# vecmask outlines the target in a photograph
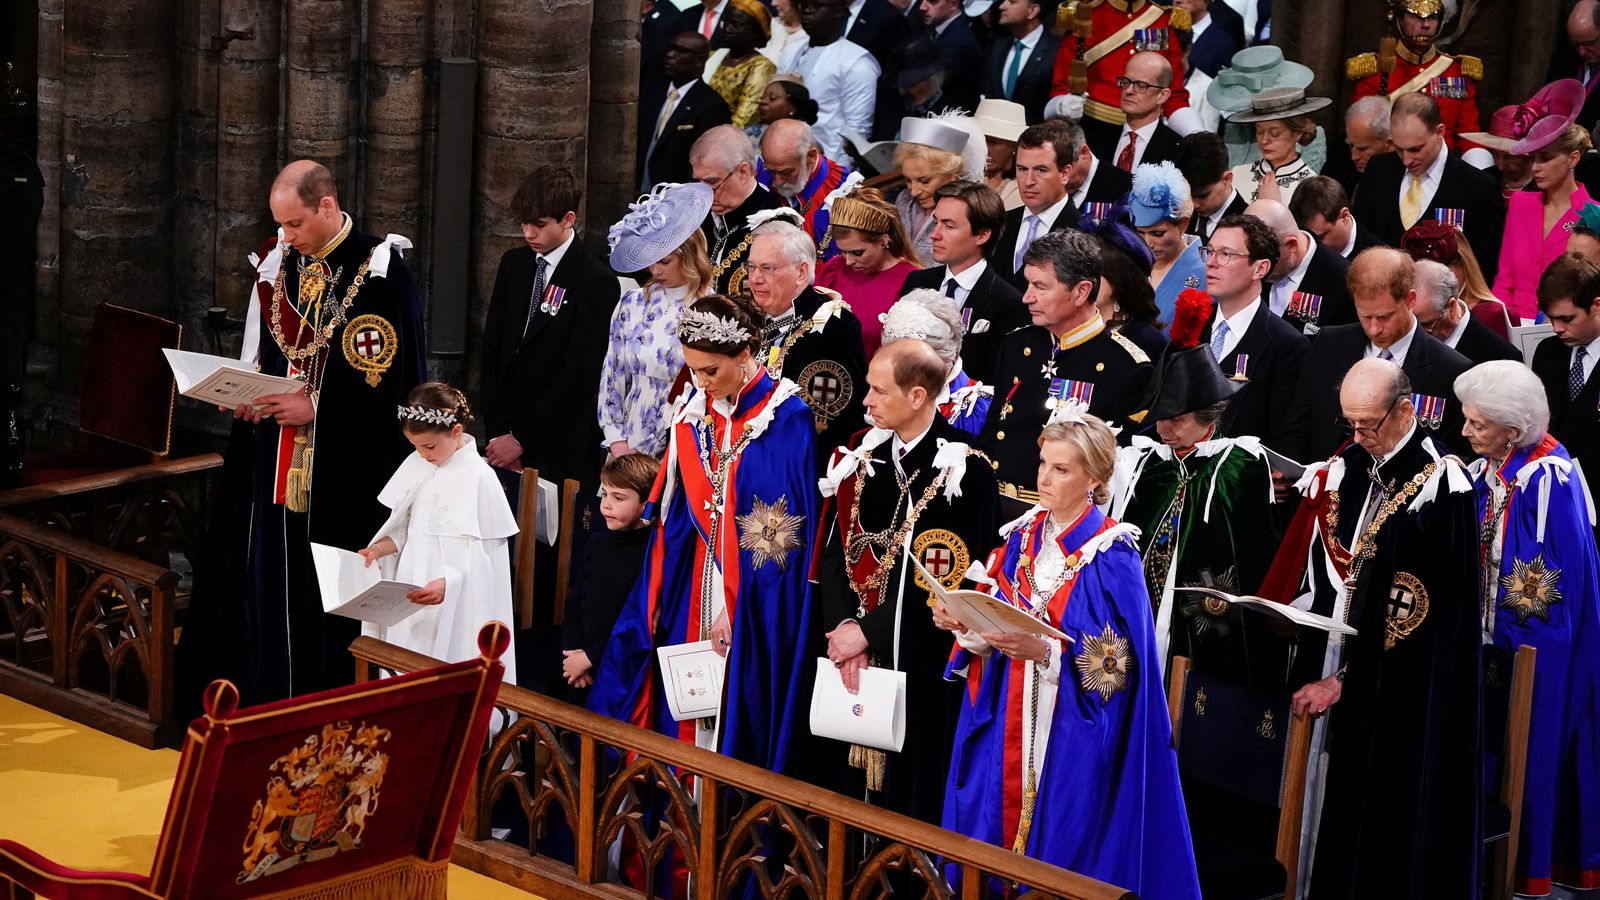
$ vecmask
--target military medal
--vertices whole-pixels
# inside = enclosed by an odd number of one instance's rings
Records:
[[[1464,229],[1466,210],[1457,208],[1445,208],[1441,207],[1434,210],[1434,218],[1440,223],[1445,225]]]
[[[1432,430],[1437,430],[1442,423],[1445,403],[1444,398],[1420,394],[1412,394],[1411,398],[1415,408],[1415,416],[1419,424]]]
[[[1083,212],[1083,216],[1090,219],[1101,220],[1105,219],[1111,210],[1113,204],[1106,202],[1089,201],[1084,203]]]
[[[1310,323],[1316,323],[1320,315],[1320,309],[1323,299],[1321,295],[1304,292],[1296,291],[1292,295],[1286,314],[1302,319]]]
[[[550,284],[546,289],[544,297],[540,305],[540,311],[550,315],[556,315],[564,302],[566,292],[566,288]]]
[[[1247,370],[1249,358],[1249,354],[1237,353],[1236,358],[1235,372],[1230,378],[1230,380],[1241,382],[1248,382]]]
[[[1082,381],[1060,378],[1052,378],[1048,397],[1045,404],[1047,409],[1053,410],[1064,400],[1076,400],[1088,405],[1092,403],[1092,397],[1095,386],[1093,382]]]

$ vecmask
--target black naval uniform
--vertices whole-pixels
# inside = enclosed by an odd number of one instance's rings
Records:
[[[819,462],[861,428],[864,411],[866,361],[860,323],[836,292],[809,286],[795,298],[792,314],[767,323],[761,358],[771,374],[795,381],[815,418]],[[837,310],[820,333],[810,331],[810,322],[824,303],[838,303]]]
[[[935,415],[930,428],[899,462],[907,482],[904,493],[893,460],[893,436],[871,450],[871,477],[862,478],[863,464],[840,487],[823,512],[813,582],[826,632],[849,620],[857,621],[866,637],[873,665],[907,672],[906,738],[902,752],[888,754],[881,791],[871,791],[872,802],[931,823],[939,823],[960,706],[961,682],[942,678],[952,644],[951,635],[935,627],[928,605],[931,594],[909,562],[912,555],[948,589],[958,588],[969,563],[984,560],[996,544],[998,498],[994,474],[977,453],[969,451],[959,497],[947,501],[941,486],[914,521],[908,547],[898,536],[910,509],[921,499],[940,472],[933,464],[941,442],[966,443],[971,437]],[[860,490],[859,516],[852,533],[890,532],[897,555],[883,588],[863,598],[852,588],[843,535],[851,528],[851,509]],[[866,770],[844,766],[845,749],[830,741],[826,752],[838,761],[825,767],[829,786],[859,798],[866,787]],[[859,584],[879,569],[883,544],[862,553],[853,572]],[[859,445],[863,432],[850,445]]]
[[[749,197],[738,207],[721,218],[720,225],[716,213],[709,213],[701,227],[707,242],[709,259],[713,267],[716,293],[737,294],[743,290],[746,277],[744,262],[748,259],[749,239],[752,230],[748,223],[749,216],[761,211],[785,207],[786,203],[776,193],[757,183]]]
[[[274,316],[271,285],[259,284],[259,371],[274,375],[289,375],[290,363],[273,332],[309,350],[313,328],[300,328],[300,312],[339,322],[316,362],[303,361],[317,399],[304,510],[296,511],[295,481],[288,430],[269,419],[234,422],[203,568],[199,572],[179,650],[179,696],[198,701],[202,687],[217,676],[233,680],[246,704],[268,702],[350,683],[354,677],[347,648],[359,631],[356,621],[325,614],[310,554],[310,541],[355,550],[365,547],[388,516],[377,495],[412,449],[401,433],[395,411],[424,376],[422,308],[416,284],[398,249],[393,249],[384,278],[368,271],[353,296],[349,290],[380,240],[351,228],[319,261],[284,245],[281,266],[282,299]],[[338,319],[334,315],[348,295],[354,300]]]
[[[1027,505],[1037,501],[1038,438],[1051,412],[1052,389],[1059,395],[1088,401],[1089,412],[1131,436],[1129,425],[1141,419],[1152,370],[1148,356],[1136,344],[1109,328],[1098,315],[1057,339],[1043,326],[1030,326],[1009,334],[1000,344],[995,392],[981,435],[981,443],[992,458],[1001,494]],[[1010,504],[1019,514],[1023,511],[1018,504]]]

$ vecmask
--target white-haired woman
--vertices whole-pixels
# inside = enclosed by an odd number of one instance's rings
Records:
[[[1153,253],[1154,261],[1149,278],[1155,294],[1155,303],[1161,320],[1169,323],[1173,320],[1178,294],[1187,289],[1205,290],[1205,263],[1200,254],[1201,242],[1198,235],[1186,234],[1194,209],[1190,188],[1182,175],[1169,160],[1157,164],[1142,164],[1135,169],[1128,201],[1134,227]]]
[[[1020,632],[975,634],[935,604],[935,622],[956,634],[958,646],[948,674],[967,679],[946,792],[943,826],[1153,898],[1199,898],[1198,882],[1163,694],[1148,598],[1136,544],[1138,530],[1108,518],[1095,504],[1106,502],[1116,454],[1116,438],[1106,424],[1073,400],[1060,404],[1039,437],[1038,506],[1002,530],[1007,542],[967,574],[989,585],[994,595],[1069,636],[1072,642]]]
[[[1524,643],[1538,650],[1515,892],[1544,896],[1555,882],[1595,875],[1600,854],[1600,734],[1593,714],[1600,695],[1600,568],[1592,529],[1593,508],[1579,472],[1566,449],[1548,432],[1549,409],[1541,381],[1519,362],[1493,360],[1460,374],[1454,385],[1465,415],[1464,435],[1481,458],[1472,465],[1482,526],[1483,581],[1480,602],[1484,643],[1508,655]]]
[[[908,292],[882,316],[883,344],[906,338],[920,339],[929,344],[947,367],[947,381],[938,401],[939,411],[950,424],[975,436],[981,431],[993,396],[993,389],[970,378],[964,370],[961,354],[964,329],[959,306],[952,298],[932,289],[917,289]]]

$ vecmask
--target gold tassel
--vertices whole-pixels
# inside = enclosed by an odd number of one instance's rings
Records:
[[[1017,831],[1012,849],[1016,853],[1024,853],[1029,833],[1031,829],[1032,820],[1037,797],[1037,780],[1036,773],[1030,769],[1028,774],[1027,783],[1023,796]]]
[[[1080,95],[1087,95],[1087,66],[1085,61],[1079,57],[1071,61],[1069,71],[1069,92]]]
[[[848,762],[851,766],[864,769],[866,774],[867,786],[872,791],[882,791],[887,759],[887,753],[883,750],[852,744],[849,753]]]
[[[442,900],[446,897],[449,860],[427,861],[412,857],[399,860],[361,872],[331,879],[292,894],[298,900],[383,900],[402,896],[408,900]]]
[[[286,475],[285,494],[285,506],[291,511],[299,513],[308,512],[313,454],[313,425],[307,424],[295,437],[291,465]]]

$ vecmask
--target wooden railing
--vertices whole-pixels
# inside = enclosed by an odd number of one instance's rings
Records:
[[[177,734],[172,711],[176,575],[171,569],[118,552],[46,525],[0,512],[0,692],[149,748],[170,744]]]
[[[196,565],[203,549],[204,517],[213,507],[211,501],[222,466],[222,456],[210,453],[64,480],[0,491],[0,511],[74,535],[99,545],[167,568],[175,552]]]
[[[493,737],[480,762],[453,855],[453,862],[543,896],[613,898],[668,894],[670,885],[648,884],[641,890],[609,881],[608,850],[622,837],[634,860],[658,861],[673,853],[684,865],[696,900],[726,896],[741,884],[753,884],[761,896],[839,900],[885,896],[891,880],[897,883],[896,897],[977,898],[1029,885],[1033,896],[1101,900],[1133,896],[1129,892],[1041,862],[512,686],[503,686],[497,705],[517,718]],[[438,661],[364,636],[351,645],[361,682],[384,672],[411,672]],[[503,814],[509,804],[530,836],[526,847],[491,838],[491,812]],[[539,839],[561,833],[573,834],[571,862],[538,853]],[[644,795],[665,798],[667,809],[658,826],[649,826]],[[960,866],[959,884],[946,883],[946,865]],[[651,878],[657,866],[640,864],[637,868]]]

